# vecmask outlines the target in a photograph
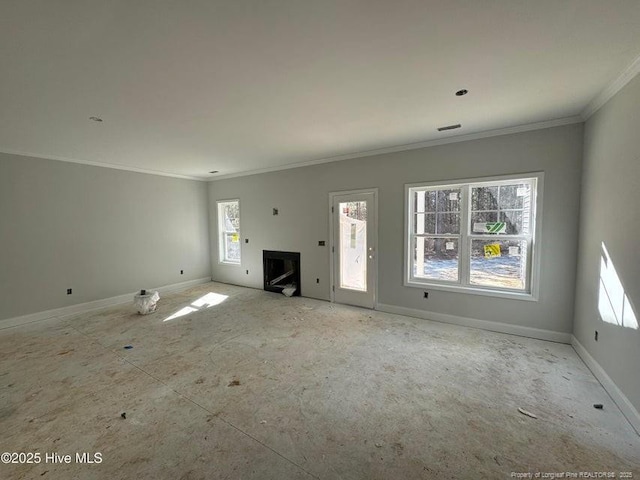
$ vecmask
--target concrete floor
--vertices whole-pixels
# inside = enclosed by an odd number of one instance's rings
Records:
[[[299,478],[348,479],[512,478],[512,472],[633,472],[640,479],[640,439],[570,346],[443,324],[216,283],[211,283],[162,298],[157,313],[139,317],[129,305],[60,320],[51,320],[0,331],[0,452],[42,452],[42,464],[0,464],[1,479],[48,478],[294,479]],[[77,452],[102,453],[101,464],[45,464],[44,452],[73,455]],[[209,295],[195,313],[163,321],[210,292],[229,297],[215,306],[221,297]],[[518,413],[518,406],[537,415],[537,420]],[[593,409],[593,403],[604,403],[604,410]]]

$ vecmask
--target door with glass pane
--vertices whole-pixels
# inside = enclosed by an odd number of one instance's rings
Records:
[[[335,302],[371,308],[375,307],[377,274],[376,243],[377,232],[376,227],[376,191],[371,191],[346,194],[332,194],[332,218],[333,232],[332,245],[333,267],[333,298]]]

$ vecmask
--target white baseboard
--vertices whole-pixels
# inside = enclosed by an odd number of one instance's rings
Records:
[[[212,277],[205,277],[201,278],[178,283],[174,284],[167,285],[160,287],[153,288],[152,290],[156,290],[160,293],[172,293],[180,291],[199,285],[206,283],[212,282]]]
[[[104,308],[127,303],[132,302],[135,292],[98,300],[64,307],[1,320],[0,321],[0,330],[12,327],[45,320],[62,318],[77,314],[84,313]],[[179,291],[198,285],[210,282],[211,277],[202,278],[159,287],[151,288],[148,290],[156,290],[162,293],[167,293]]]
[[[640,435],[640,414],[629,400],[613,381],[599,364],[573,335],[571,343],[578,355],[584,362],[609,395],[638,434]]]
[[[398,314],[418,318],[463,326],[496,332],[567,344],[571,344],[571,334],[567,333],[521,326],[470,318],[420,310],[384,304],[378,304],[376,309],[387,313]]]

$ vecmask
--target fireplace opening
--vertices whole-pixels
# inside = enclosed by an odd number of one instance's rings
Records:
[[[294,252],[271,251],[263,250],[263,257],[264,290],[281,293],[283,293],[288,296],[301,296],[300,277],[300,253]]]

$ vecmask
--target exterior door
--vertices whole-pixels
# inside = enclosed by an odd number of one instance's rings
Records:
[[[335,302],[370,308],[374,308],[376,303],[377,277],[377,260],[376,256],[377,244],[377,232],[376,191],[360,191],[351,193],[331,193],[332,221],[333,290],[332,298]]]

